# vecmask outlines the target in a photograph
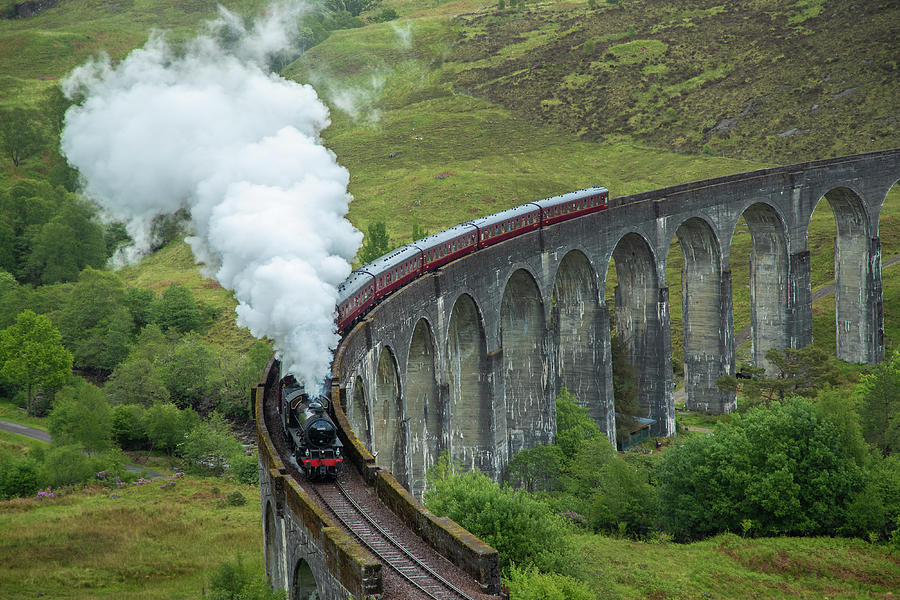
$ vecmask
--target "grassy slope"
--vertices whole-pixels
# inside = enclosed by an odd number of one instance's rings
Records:
[[[0,502],[0,596],[3,600],[23,597],[152,599],[199,598],[212,569],[224,561],[234,561],[240,554],[243,562],[263,572],[257,488],[214,480],[186,477],[177,481],[174,487],[162,489],[160,481],[114,490],[95,488],[45,501],[34,498]],[[221,507],[224,495],[238,490],[248,501],[243,507]]]

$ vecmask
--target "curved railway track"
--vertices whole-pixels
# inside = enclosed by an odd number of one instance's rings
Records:
[[[406,582],[421,593],[426,598],[434,600],[476,600],[476,598],[457,588],[393,538],[391,534],[379,525],[366,512],[349,494],[339,481],[324,483],[316,483],[309,486],[325,507],[340,521],[343,526],[382,561],[384,565],[394,571]]]

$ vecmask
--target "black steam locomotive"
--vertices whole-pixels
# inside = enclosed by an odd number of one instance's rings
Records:
[[[288,444],[305,476],[309,479],[333,479],[337,474],[343,461],[343,446],[337,435],[337,429],[327,412],[330,401],[323,395],[308,394],[302,385],[296,382],[293,376],[288,375],[281,382],[281,400],[279,405],[283,428]]]

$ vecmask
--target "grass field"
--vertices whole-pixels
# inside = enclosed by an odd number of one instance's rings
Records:
[[[95,487],[49,499],[25,498],[0,503],[0,600],[42,597],[76,599],[112,598],[149,600],[153,599],[202,598],[212,570],[224,561],[234,562],[239,555],[245,564],[263,573],[261,533],[257,487],[235,485],[222,480],[185,477],[177,480],[172,487],[162,488],[163,480],[115,489]],[[248,501],[242,506],[227,506],[225,496],[237,491]]]
[[[891,598],[900,584],[900,563],[887,549],[857,540],[833,538],[776,538],[744,539],[731,533],[693,544],[643,543],[597,536],[576,537],[574,543],[584,560],[572,567],[598,594],[598,598],[655,598],[678,599],[731,598],[775,599],[788,598],[822,599],[827,598]]]

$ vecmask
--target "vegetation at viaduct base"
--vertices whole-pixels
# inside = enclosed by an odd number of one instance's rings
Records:
[[[295,36],[304,53],[286,52],[272,62],[287,77],[314,84],[333,112],[324,140],[351,174],[351,221],[367,234],[360,261],[453,224],[538,198],[602,183],[616,196],[767,166],[900,146],[896,113],[898,13],[897,3],[773,0],[745,3],[632,0],[565,1],[335,2],[305,18]],[[122,224],[100,219],[95,207],[78,194],[78,177],[58,151],[68,103],[58,80],[101,49],[118,61],[161,26],[177,43],[215,12],[218,2],[62,0],[24,19],[12,0],[0,3],[0,419],[49,431],[50,443],[0,432],[0,598],[40,594],[80,598],[273,597],[262,583],[261,530],[254,481],[256,464],[234,436],[248,425],[247,391],[271,349],[233,325],[234,298],[200,274],[184,241],[183,213],[156,220],[154,255],[114,272],[106,264],[128,238]],[[772,354],[778,377],[742,368],[752,379],[722,380],[738,391],[740,414],[718,418],[679,412],[676,437],[618,454],[572,397],[563,392],[558,401],[556,442],[519,453],[500,484],[443,460],[430,474],[427,502],[500,548],[506,582],[515,598],[744,597],[750,588],[761,597],[886,597],[900,586],[900,505],[900,353],[900,281],[884,267],[886,362],[867,368],[833,360],[836,309],[827,294],[814,305],[814,347]],[[834,281],[834,218],[824,202],[813,216],[809,237],[813,291]],[[749,230],[741,222],[731,249],[735,331],[749,325]],[[885,261],[900,254],[900,197],[895,186],[885,202],[878,233]],[[675,378],[680,382],[681,298],[671,293]],[[667,263],[670,290],[681,287],[681,252],[677,239]],[[266,10],[266,1],[232,0],[221,3],[246,15]],[[617,365],[617,403],[628,393],[628,365]],[[616,277],[612,267],[605,296],[611,299]]]

